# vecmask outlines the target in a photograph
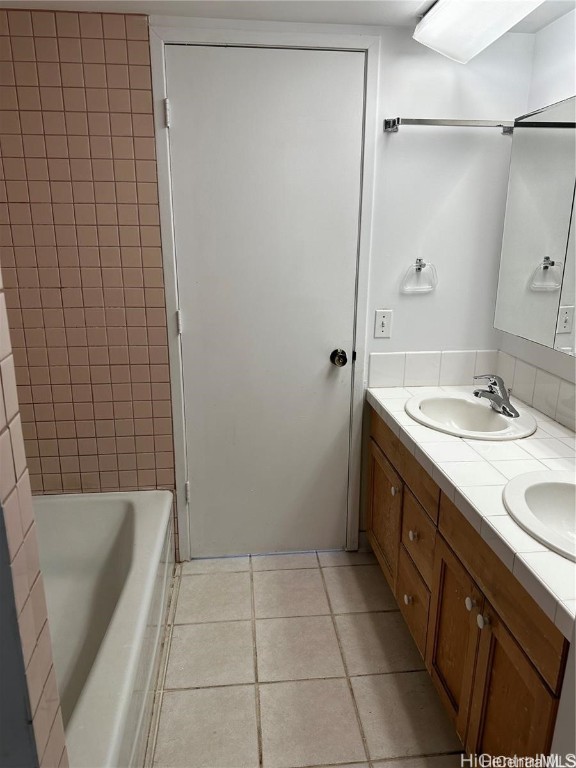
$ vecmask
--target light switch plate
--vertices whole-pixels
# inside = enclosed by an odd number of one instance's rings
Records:
[[[559,311],[556,333],[559,334],[566,334],[571,333],[574,325],[574,318],[575,306],[560,306]]]
[[[374,338],[391,338],[393,311],[394,310],[389,309],[385,310],[376,310],[375,317],[375,321]]]

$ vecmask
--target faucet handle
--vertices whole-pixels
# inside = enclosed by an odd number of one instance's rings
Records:
[[[495,374],[483,374],[481,375],[475,375],[473,378],[474,381],[480,381],[484,380],[488,381],[488,386],[490,390],[493,387],[498,386],[499,383],[498,378]],[[503,387],[503,381],[502,384]]]
[[[496,374],[489,373],[491,374],[487,374],[477,375],[472,378],[475,380],[487,380],[491,383],[498,384],[505,390],[505,385],[503,379]]]
[[[481,374],[483,375],[473,376],[474,380],[488,380],[488,388],[491,392],[495,387],[501,397],[507,398],[511,394],[511,389],[507,388],[502,378],[495,374]]]

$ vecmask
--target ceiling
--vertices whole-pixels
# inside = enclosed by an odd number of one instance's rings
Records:
[[[414,27],[422,14],[433,4],[434,0],[81,0],[0,0],[0,7],[20,7],[59,10],[66,10],[144,13],[150,15],[181,16],[206,18],[319,23],[332,24]],[[514,32],[534,33],[576,7],[576,0],[547,0],[515,27]],[[500,0],[506,3],[513,0]]]

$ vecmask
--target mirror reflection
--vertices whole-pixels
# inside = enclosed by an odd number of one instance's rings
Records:
[[[572,355],[575,351],[574,322],[575,287],[575,244],[572,224],[576,173],[576,96],[515,120],[508,193],[494,326],[499,329]]]
[[[576,298],[576,275],[575,262],[576,242],[574,230],[575,225],[573,205],[567,251],[564,270],[559,312],[554,345],[555,349],[572,355],[576,354],[575,321],[574,317]]]

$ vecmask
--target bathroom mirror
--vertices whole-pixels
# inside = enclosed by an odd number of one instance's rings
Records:
[[[510,172],[495,317],[496,328],[569,354],[575,354],[574,317],[575,293],[575,247],[573,213],[576,176],[576,96],[517,119],[514,126]]]

